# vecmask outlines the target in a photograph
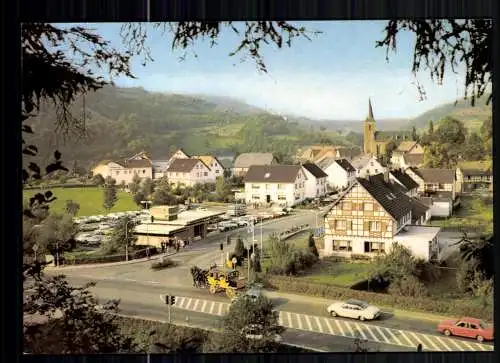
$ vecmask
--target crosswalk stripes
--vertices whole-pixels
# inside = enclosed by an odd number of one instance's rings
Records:
[[[279,311],[279,324],[287,328],[345,337],[352,338],[357,338],[378,343],[402,346],[416,348],[420,343],[425,351],[492,351],[495,346],[472,342],[469,342],[455,338],[395,329],[380,326],[375,323],[364,323],[356,321],[351,321],[297,313],[286,311]],[[228,313],[230,307],[230,303],[219,302],[186,297],[176,297],[176,301],[174,307],[181,309],[222,316]]]

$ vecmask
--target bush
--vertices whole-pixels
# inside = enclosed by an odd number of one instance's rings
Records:
[[[493,309],[492,305],[484,307],[471,300],[440,300],[422,297],[417,299],[410,297],[370,292],[354,290],[326,284],[314,283],[306,281],[300,281],[295,278],[275,276],[267,277],[266,287],[270,287],[285,292],[321,297],[336,300],[359,299],[381,306],[454,316],[473,316],[491,321],[493,317]]]
[[[388,290],[389,294],[411,297],[419,298],[428,295],[428,292],[424,284],[419,281],[416,277],[409,275],[411,276],[403,277],[403,278],[390,283]]]
[[[151,264],[151,269],[155,270],[159,270],[175,266],[175,262],[168,258],[162,259],[161,257],[160,259],[156,261]]]

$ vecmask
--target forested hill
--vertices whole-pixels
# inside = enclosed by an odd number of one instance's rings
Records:
[[[233,155],[240,152],[259,151],[272,151],[282,156],[293,155],[299,146],[320,142],[329,142],[340,145],[350,146],[359,141],[354,135],[341,135],[333,130],[325,132],[317,128],[288,121],[281,117],[232,99],[203,96],[191,96],[150,92],[140,88],[121,88],[109,86],[77,100],[74,104],[72,111],[75,116],[83,119],[85,109],[86,138],[69,137],[65,140],[54,132],[56,115],[50,105],[45,106],[36,118],[30,119],[25,123],[32,125],[35,134],[26,140],[39,147],[39,161],[48,160],[56,147],[62,152],[64,161],[78,161],[84,163],[97,162],[106,159],[122,158],[142,150],[149,150],[154,158],[164,158],[173,150],[181,147],[191,154],[212,153],[219,155]]]

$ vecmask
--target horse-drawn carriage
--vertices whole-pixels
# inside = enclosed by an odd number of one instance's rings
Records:
[[[215,294],[224,290],[226,294],[231,299],[235,298],[238,290],[245,288],[245,279],[241,277],[238,271],[233,269],[221,269],[214,266],[207,270],[203,270],[195,266],[196,267],[191,268],[191,272],[193,279],[193,286],[199,288],[209,288],[210,294]]]

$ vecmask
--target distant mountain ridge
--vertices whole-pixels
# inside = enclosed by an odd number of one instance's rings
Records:
[[[126,157],[144,149],[150,151],[154,158],[166,158],[174,148],[183,147],[188,153],[199,154],[234,155],[241,152],[258,151],[267,151],[285,155],[293,155],[297,148],[315,143],[324,142],[348,146],[362,145],[363,120],[315,120],[310,118],[276,114],[231,97],[150,92],[140,87],[126,88],[108,86],[83,98],[76,99],[71,111],[77,116],[85,116],[87,139],[70,139],[65,141],[54,133],[55,112],[50,105],[42,107],[38,116],[28,121],[35,131],[35,135],[27,136],[27,141],[39,146],[39,159],[49,160],[55,147],[61,151],[65,160],[78,160],[86,163]],[[447,104],[428,111],[413,120],[403,119],[377,119],[377,129],[382,131],[410,129],[414,123],[418,127],[425,127],[430,119],[437,120],[443,116],[451,115],[462,120],[468,125],[478,125],[479,121],[491,114],[491,106],[468,107],[459,101],[456,109]]]

